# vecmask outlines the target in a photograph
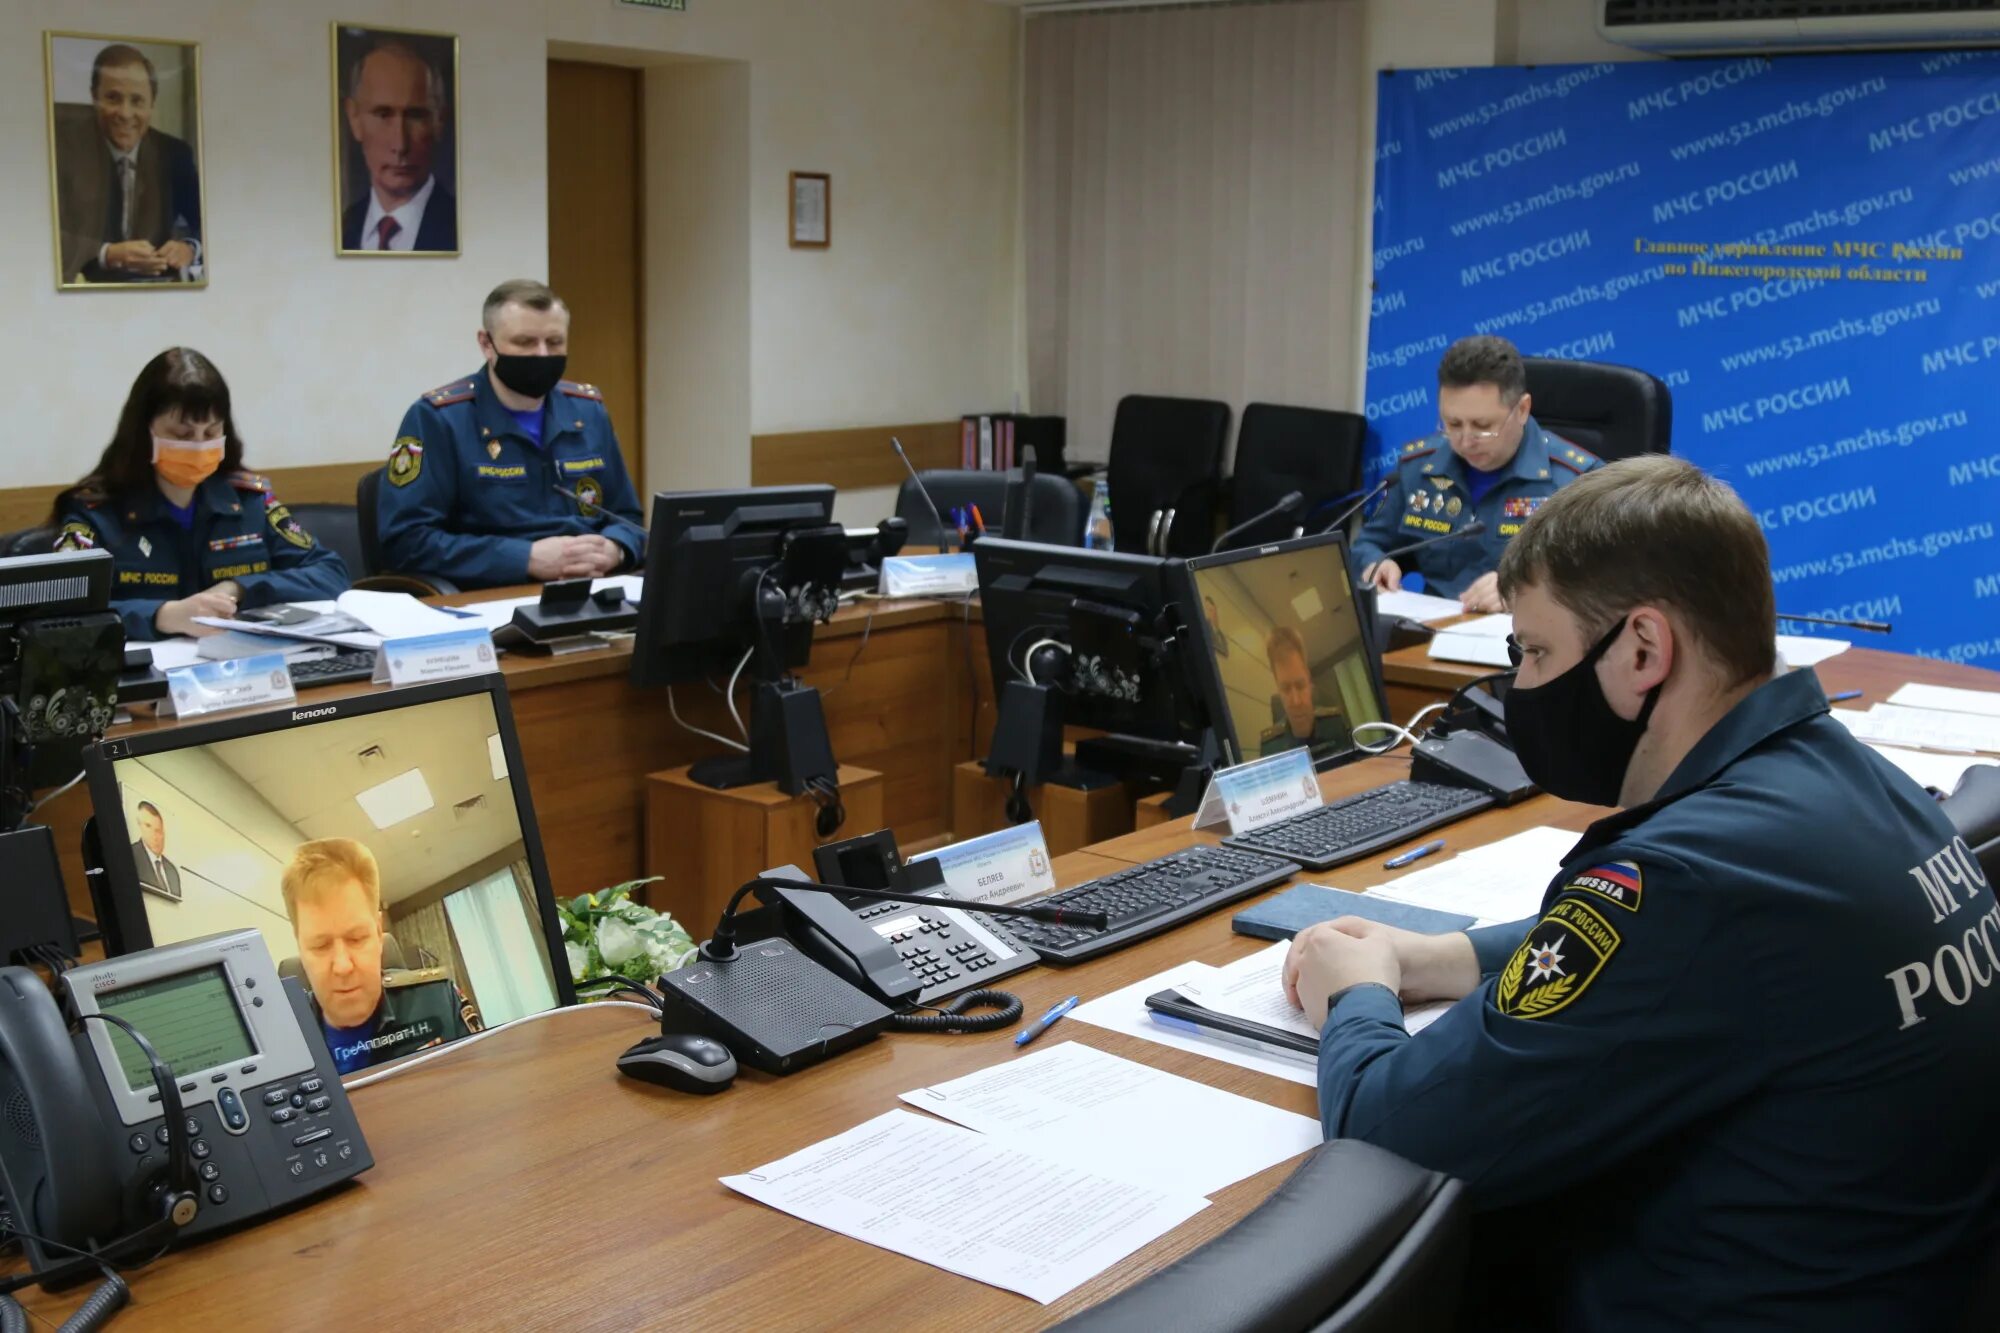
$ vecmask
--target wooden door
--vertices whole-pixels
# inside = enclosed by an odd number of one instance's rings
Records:
[[[567,302],[572,314],[568,376],[600,387],[644,509],[648,492],[643,473],[643,280],[640,214],[643,191],[641,127],[641,71],[622,67],[552,60],[547,70],[549,285]]]

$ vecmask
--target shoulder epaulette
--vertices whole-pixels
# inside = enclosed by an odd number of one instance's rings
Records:
[[[1435,451],[1437,447],[1433,437],[1426,436],[1406,443],[1400,451],[1400,458],[1406,460],[1424,456]]]
[[[596,386],[564,380],[559,382],[558,387],[561,392],[568,396],[588,399],[603,402],[602,392]]]
[[[265,476],[244,470],[239,470],[228,475],[227,480],[236,489],[248,492],[259,492],[268,494],[272,488],[269,479]]]
[[[475,379],[465,378],[427,392],[423,398],[434,407],[441,407],[471,400],[475,395]]]
[[[1602,460],[1592,453],[1551,434],[1549,438],[1548,456],[1551,462],[1565,467],[1579,474],[1602,464]]]

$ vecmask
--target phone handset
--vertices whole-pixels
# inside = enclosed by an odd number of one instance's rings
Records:
[[[780,903],[795,942],[821,964],[874,997],[895,1007],[915,1000],[922,986],[890,943],[832,895],[814,888],[804,891],[775,888],[763,891]]]

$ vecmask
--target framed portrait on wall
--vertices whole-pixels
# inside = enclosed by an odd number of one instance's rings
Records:
[[[457,37],[449,34],[335,23],[332,30],[335,224],[336,252],[344,256],[393,257],[451,257],[459,253],[459,158],[456,131]]]
[[[48,31],[43,35],[57,276],[59,289],[201,287],[207,283],[208,260],[203,234],[199,51],[196,43]]]
[[[794,248],[828,248],[830,244],[830,177],[827,173],[809,172],[791,172],[789,179],[790,246]]]

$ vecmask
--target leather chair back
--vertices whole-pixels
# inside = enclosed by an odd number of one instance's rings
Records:
[[[377,468],[363,475],[358,482],[356,503],[357,533],[361,564],[353,573],[356,577],[377,575],[386,572],[378,536],[379,495],[386,468]]]
[[[1351,412],[1260,403],[1245,406],[1237,440],[1228,524],[1232,529],[1267,509],[1293,490],[1301,492],[1306,502],[1299,521],[1312,532],[1336,514],[1339,500],[1361,490],[1368,423],[1364,416]]]
[[[1941,804],[1941,808],[1973,851],[1990,883],[2000,887],[2000,764],[1982,763],[1968,769],[1953,792]],[[2000,1329],[2000,1321],[1993,1326]]]
[[[324,503],[308,503],[288,507],[292,515],[317,543],[338,555],[346,565],[351,580],[364,577],[364,555],[361,542],[358,506]]]
[[[1645,371],[1612,364],[1527,357],[1524,361],[1533,417],[1545,428],[1608,462],[1647,453],[1671,453],[1672,397],[1665,383]]]
[[[1219,401],[1135,395],[1121,399],[1114,419],[1108,469],[1115,548],[1120,551],[1185,556],[1205,554],[1214,540],[1222,461],[1231,415],[1230,406]]]
[[[1009,485],[1019,479],[1020,471],[929,469],[920,473],[926,489],[948,525],[951,507],[970,504],[978,506],[990,535],[1001,536]],[[1031,485],[1032,506],[1030,527],[1023,539],[1046,544],[1076,546],[1081,543],[1085,511],[1083,494],[1073,482],[1062,476],[1038,472]],[[906,479],[899,491],[894,514],[909,523],[908,546],[939,546],[939,535],[931,511],[913,480]]]
[[[0,557],[6,557],[46,553],[52,550],[56,534],[55,529],[45,526],[38,526],[0,534]]]
[[[1271,1197],[1223,1234],[1171,1265],[1058,1326],[1065,1333],[1196,1333],[1389,1333],[1454,1327],[1469,1248],[1469,1212],[1460,1183],[1363,1142],[1338,1139],[1317,1147]]]

